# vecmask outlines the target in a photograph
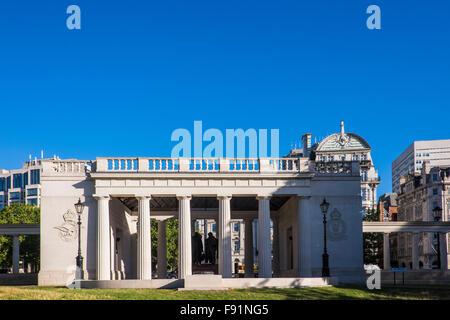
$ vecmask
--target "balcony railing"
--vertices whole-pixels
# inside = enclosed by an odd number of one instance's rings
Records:
[[[42,171],[48,174],[55,175],[84,175],[87,173],[91,172],[93,163],[92,161],[74,160],[61,160],[42,160]]]
[[[295,172],[307,172],[309,167],[309,162],[307,159],[293,158],[142,158],[97,158],[97,165],[96,172],[241,172],[245,173],[284,172],[288,173]]]
[[[355,175],[359,176],[360,172],[359,161],[328,161],[326,162],[314,162],[314,170],[317,174],[322,175],[350,175],[355,176]]]
[[[243,173],[247,174],[260,173],[313,173],[319,176],[324,175],[331,176],[335,175],[360,176],[359,161],[314,162],[306,158],[172,158],[150,157],[100,157],[93,161],[67,160],[42,160],[42,169],[44,173],[52,175],[84,175],[91,172],[104,173],[220,173]]]

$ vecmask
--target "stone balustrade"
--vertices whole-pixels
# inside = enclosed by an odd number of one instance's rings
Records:
[[[336,175],[359,176],[359,161],[315,162],[305,158],[173,158],[151,157],[100,157],[93,161],[65,160],[43,160],[42,163],[43,172],[51,175],[84,175],[90,172],[117,172],[124,173],[135,172],[139,173],[143,172],[148,173],[199,173],[201,172],[210,173],[314,173],[317,175]]]
[[[360,176],[360,167],[358,161],[330,161],[326,162],[315,162],[313,166],[314,172],[318,175],[337,175]]]
[[[92,171],[92,161],[74,160],[42,160],[41,162],[43,174],[44,173],[47,175],[68,175],[83,176]]]
[[[297,158],[160,158],[149,158],[145,157],[133,158],[103,158],[97,158],[97,162],[96,172],[229,172],[258,173],[283,172],[287,173],[304,172],[309,172],[309,160]]]

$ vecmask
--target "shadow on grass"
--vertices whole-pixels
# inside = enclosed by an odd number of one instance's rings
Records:
[[[450,300],[450,286],[440,286],[436,285],[428,286],[382,286],[381,290],[370,290],[366,287],[361,285],[340,285],[331,287],[289,288],[264,288],[232,289],[224,291],[179,291],[171,289],[83,289],[79,290],[62,287],[27,287],[27,289],[50,291],[55,291],[65,295],[65,297],[70,299],[70,296],[85,296],[91,298],[95,297],[102,300],[106,299],[155,300],[266,300],[361,300],[424,299],[431,299]]]

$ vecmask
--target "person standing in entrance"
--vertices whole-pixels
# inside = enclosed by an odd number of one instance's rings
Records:
[[[206,262],[211,264],[215,264],[216,260],[216,254],[218,245],[218,241],[213,235],[211,232],[208,232],[208,237],[205,242],[205,248]]]

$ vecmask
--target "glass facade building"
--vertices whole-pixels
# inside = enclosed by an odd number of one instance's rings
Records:
[[[9,205],[21,203],[25,203],[40,206],[40,174],[42,165],[41,160],[32,160],[24,163],[22,169],[6,170],[0,170],[0,210]]]

